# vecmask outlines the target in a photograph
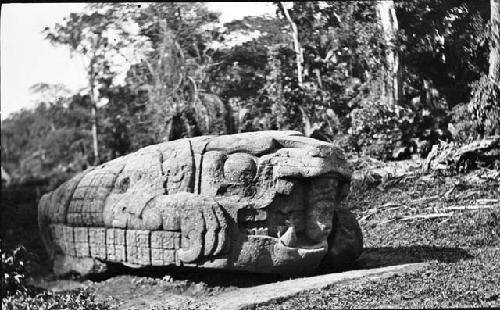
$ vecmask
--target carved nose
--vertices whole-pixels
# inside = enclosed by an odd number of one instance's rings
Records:
[[[331,231],[336,201],[336,196],[338,184],[338,180],[331,178],[319,178],[311,180],[307,193],[307,205],[305,215],[305,233],[307,237],[316,242],[320,242],[326,240]]]

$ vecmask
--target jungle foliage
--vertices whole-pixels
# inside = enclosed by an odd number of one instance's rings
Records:
[[[23,179],[57,176],[62,179],[97,162],[103,162],[153,143],[206,134],[222,134],[271,129],[295,129],[315,138],[337,143],[347,151],[359,152],[386,159],[400,159],[415,154],[426,155],[431,145],[443,140],[465,141],[499,132],[498,77],[490,78],[492,50],[499,46],[489,2],[471,0],[393,2],[398,24],[398,36],[389,44],[385,41],[375,1],[302,2],[288,3],[287,13],[297,30],[301,53],[297,55],[292,38],[292,27],[281,4],[276,2],[276,16],[247,17],[223,24],[219,23],[219,14],[210,11],[204,3],[112,3],[89,4],[84,12],[73,13],[60,23],[45,29],[43,33],[50,42],[64,46],[85,58],[89,79],[88,92],[70,94],[60,85],[38,84],[32,89],[41,95],[37,108],[17,112],[2,122],[2,165],[14,178]],[[388,52],[397,52],[399,57],[401,96],[396,102],[389,101],[386,89],[387,56]],[[297,56],[302,67],[298,81]],[[124,73],[125,78],[118,82],[118,76]],[[97,133],[93,135],[95,118]]]

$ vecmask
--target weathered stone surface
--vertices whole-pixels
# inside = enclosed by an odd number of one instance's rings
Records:
[[[223,136],[209,136],[185,139],[153,145],[80,173],[53,192],[43,195],[39,205],[39,224],[42,236],[49,253],[56,262],[55,267],[61,272],[73,269],[82,273],[89,272],[101,262],[118,262],[133,266],[150,266],[178,265],[245,270],[259,272],[293,274],[313,272],[320,265],[341,265],[355,260],[362,250],[362,237],[356,220],[340,208],[340,202],[348,192],[351,176],[351,171],[341,151],[331,144],[302,136],[299,132],[289,131],[278,132],[265,131]]]

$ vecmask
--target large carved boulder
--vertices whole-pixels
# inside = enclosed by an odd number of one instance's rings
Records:
[[[362,236],[357,222],[349,211],[340,209],[340,202],[349,191],[351,172],[341,150],[328,143],[305,137],[296,131],[265,131],[221,136],[208,136],[172,141],[146,147],[136,152],[89,169],[77,175],[54,191],[43,196],[39,204],[39,226],[46,247],[54,262],[54,272],[59,273],[75,271],[83,274],[97,272],[108,263],[113,262],[135,267],[177,265],[252,271],[265,273],[302,274],[313,273],[320,265],[334,268],[352,263],[362,252]]]

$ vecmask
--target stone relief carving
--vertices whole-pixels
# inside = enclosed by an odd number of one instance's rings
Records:
[[[95,272],[98,265],[110,262],[122,263],[135,267],[172,265],[243,270],[266,273],[303,274],[314,272],[320,265],[333,266],[352,262],[361,254],[362,238],[358,224],[350,212],[340,208],[340,202],[349,192],[351,172],[341,150],[328,143],[305,137],[297,131],[265,131],[221,136],[206,136],[172,141],[146,147],[138,151],[80,173],[54,191],[43,196],[39,204],[39,226],[45,245],[54,262],[54,269],[58,274],[73,270],[82,273]]]

